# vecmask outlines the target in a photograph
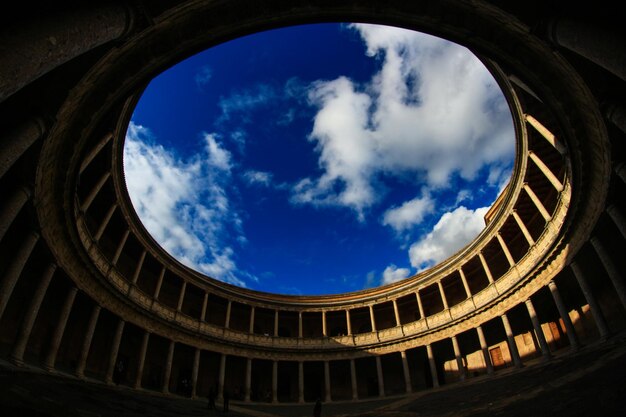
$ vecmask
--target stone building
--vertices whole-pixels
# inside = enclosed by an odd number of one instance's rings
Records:
[[[549,360],[554,352],[604,340],[626,329],[626,220],[625,111],[626,44],[611,13],[590,2],[579,9],[542,1],[513,2],[505,7],[495,1],[342,1],[139,1],[80,2],[70,7],[22,8],[4,17],[0,36],[0,354],[6,360],[75,376],[178,395],[206,397],[211,388],[244,402],[308,402],[320,397],[328,402],[402,395],[517,366],[538,356]],[[504,92],[513,116],[516,135],[516,162],[510,182],[486,217],[487,228],[463,250],[430,270],[396,283],[359,292],[328,296],[286,296],[247,290],[210,279],[181,265],[157,245],[138,219],[130,203],[121,166],[123,139],[133,108],[147,83],[157,74],[181,60],[212,45],[271,27],[326,21],[361,21],[401,26],[440,36],[470,48],[488,67]]]

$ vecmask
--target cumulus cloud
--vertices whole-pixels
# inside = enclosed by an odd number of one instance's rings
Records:
[[[267,187],[271,185],[273,175],[268,172],[252,170],[244,172],[243,177],[246,182],[251,185],[259,185]]]
[[[314,142],[318,153],[321,176],[303,178],[294,189],[293,202],[320,205],[336,205],[351,208],[362,221],[367,210],[380,201],[382,193],[381,177],[388,174],[408,175],[421,180],[431,188],[446,188],[455,174],[466,180],[473,180],[481,168],[488,164],[507,165],[513,154],[513,131],[509,109],[496,82],[479,60],[464,47],[427,35],[397,28],[357,24],[350,26],[358,31],[365,43],[368,55],[381,61],[381,68],[366,85],[358,85],[346,77],[313,83],[309,92],[309,102],[318,109],[309,139]],[[403,222],[394,223],[390,220],[388,225],[403,227]]]
[[[392,264],[387,266],[383,272],[382,281],[382,285],[388,284],[402,280],[410,276],[410,270],[407,268],[398,268],[396,265]]]
[[[131,122],[127,132],[123,158],[126,183],[134,208],[148,231],[163,248],[182,263],[215,278],[245,287],[245,282],[236,275],[237,267],[233,257],[234,253],[225,236],[241,234],[241,221],[235,210],[232,210],[225,188],[230,181],[231,169],[230,153],[221,147],[215,135],[204,134],[204,152],[187,161],[179,159],[173,153],[154,143],[150,131],[145,127]]]
[[[246,113],[254,109],[264,105],[277,98],[278,93],[274,87],[266,84],[257,84],[254,88],[246,89],[242,91],[236,92],[227,97],[222,97],[218,103],[222,111],[221,121],[229,120],[234,113],[242,117],[237,122],[251,122]]]
[[[435,203],[429,194],[424,196],[407,201],[398,207],[394,207],[387,210],[383,215],[382,224],[391,227],[397,232],[402,232],[409,229],[422,222],[425,216],[433,212],[435,208]]]
[[[460,206],[454,210],[443,215],[436,224],[431,232],[418,241],[412,244],[409,250],[409,254],[411,265],[419,271],[426,269],[446,259],[461,249],[477,236],[483,229],[485,225],[484,220],[484,216],[490,207],[484,207],[473,210]]]

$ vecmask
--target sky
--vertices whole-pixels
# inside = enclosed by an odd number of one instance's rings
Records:
[[[432,267],[462,249],[483,230],[485,213],[508,183],[515,157],[513,125],[509,108],[495,80],[478,59],[465,48],[434,36],[392,27],[358,24],[316,24],[270,30],[227,42],[186,59],[154,78],[145,90],[130,120],[124,147],[124,168],[127,187],[133,206],[148,232],[175,260],[212,278],[250,289],[291,295],[315,295],[351,292],[399,281]]]

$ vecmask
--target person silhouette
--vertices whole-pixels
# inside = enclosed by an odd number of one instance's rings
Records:
[[[318,398],[315,403],[313,411],[313,417],[320,417],[321,415],[321,400],[322,399]]]

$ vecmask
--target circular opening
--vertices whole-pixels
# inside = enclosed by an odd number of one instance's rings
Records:
[[[497,82],[476,56],[462,46],[429,35],[392,27],[360,24],[314,24],[272,30],[233,40],[188,58],[154,78],[135,107],[124,145],[124,168],[127,187],[134,208],[149,233],[173,258],[210,277],[252,289],[285,294],[332,294],[350,292],[404,279],[443,261],[474,239],[484,229],[486,212],[509,181],[514,158],[515,140],[511,113]]]

